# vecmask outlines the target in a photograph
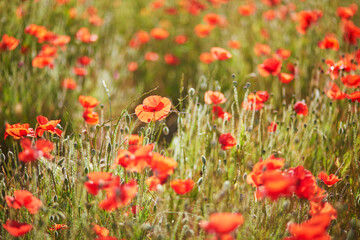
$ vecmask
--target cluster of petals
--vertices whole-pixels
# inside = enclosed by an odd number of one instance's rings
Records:
[[[25,190],[15,190],[14,195],[14,197],[10,196],[6,196],[5,199],[7,204],[10,208],[19,209],[24,206],[31,214],[36,214],[39,210],[42,205],[42,201],[35,197],[29,192]]]
[[[20,161],[24,163],[33,162],[42,157],[46,158],[47,159],[52,159],[53,157],[50,153],[54,148],[54,144],[51,142],[47,140],[43,139],[38,139],[33,146],[32,143],[30,139],[25,138],[21,140],[21,144],[23,151],[19,153],[18,157]]]
[[[165,119],[170,112],[171,108],[171,103],[170,99],[156,95],[152,95],[144,99],[142,104],[138,105],[135,109],[135,113],[140,121],[147,123],[153,121],[159,121]]]
[[[84,109],[83,116],[84,119],[88,124],[95,125],[99,123],[99,117],[98,113],[93,111],[93,110],[100,102],[95,98],[91,96],[87,96],[81,95],[79,97],[79,101],[81,105],[82,105]]]
[[[269,95],[267,91],[257,91],[256,93],[252,93],[247,96],[247,101],[245,101],[242,103],[242,107],[247,110],[256,110],[256,111],[261,109],[264,107],[264,103],[269,99]]]
[[[222,150],[228,150],[236,146],[236,140],[232,135],[231,133],[224,133],[226,134],[221,134],[219,137],[219,142],[221,145]]]
[[[6,127],[4,137],[5,140],[8,136],[12,136],[15,140],[16,139],[24,138],[25,136],[30,137],[35,137],[34,131],[30,126],[28,123],[22,124],[19,123],[11,125],[7,123],[6,122]]]
[[[186,193],[190,192],[193,188],[195,184],[195,182],[191,179],[182,180],[180,179],[175,179],[177,180],[172,180],[170,183],[170,185],[175,192],[180,195],[186,194]]]
[[[214,213],[209,216],[209,220],[207,221],[204,220],[200,222],[200,227],[206,231],[207,233],[214,234],[222,240],[224,236],[229,237],[225,239],[233,239],[229,234],[235,230],[244,223],[244,217],[239,213],[231,213],[223,212],[225,213],[217,212],[219,213]]]
[[[11,36],[9,36],[6,34],[4,34],[1,41],[0,42],[0,50],[3,50],[12,51],[18,46],[20,41],[17,39]]]

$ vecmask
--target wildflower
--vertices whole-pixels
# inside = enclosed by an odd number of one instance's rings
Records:
[[[249,4],[245,5],[242,5],[238,7],[238,13],[243,16],[246,16],[253,15],[255,12],[256,11],[255,4]]]
[[[268,127],[268,132],[276,132],[277,127],[277,123],[273,121],[272,121]]]
[[[279,57],[284,60],[290,57],[291,55],[291,51],[281,48],[277,49],[277,50],[275,55]]]
[[[70,78],[65,78],[61,83],[61,87],[69,90],[75,90],[77,86],[77,84],[74,79]]]
[[[32,66],[36,68],[43,68],[47,66],[52,69],[54,66],[54,59],[53,57],[41,56],[36,56],[32,61]]]
[[[31,214],[36,214],[42,205],[42,201],[35,197],[29,192],[25,190],[15,190],[14,195],[14,197],[8,196],[5,197],[7,204],[10,208],[19,209],[22,207],[26,207]]]
[[[91,34],[88,28],[82,27],[77,32],[75,38],[85,43],[93,43],[97,41],[98,37],[97,35],[93,34]]]
[[[331,220],[335,220],[337,217],[337,212],[333,206],[328,202],[320,201],[322,202],[316,202],[310,201],[310,207],[309,214],[313,217],[317,215],[324,214],[328,214],[331,216]]]
[[[209,25],[201,24],[197,24],[199,25],[196,25],[194,30],[196,35],[201,38],[204,38],[208,36],[214,28],[213,26]]]
[[[87,75],[88,73],[86,69],[82,67],[73,67],[73,72],[77,75],[83,77]]]
[[[285,73],[279,73],[278,77],[281,82],[285,84],[289,84],[294,78],[294,75],[293,74]]]
[[[360,75],[356,75],[350,74],[344,77],[341,77],[341,80],[342,82],[346,87],[355,88],[359,86],[360,86]]]
[[[4,137],[5,140],[8,136],[12,136],[15,139],[19,139],[24,137],[26,136],[30,137],[34,137],[34,130],[31,128],[29,128],[29,124],[21,124],[19,123],[11,125],[6,123],[6,127]]]
[[[6,50],[11,51],[15,49],[18,45],[20,41],[17,39],[13,37],[9,36],[6,34],[4,34],[0,43],[0,50]]]
[[[353,4],[349,4],[351,5],[347,7],[338,7],[337,10],[337,14],[340,18],[344,19],[348,19],[353,17],[356,14],[358,7],[354,2]]]
[[[15,237],[18,237],[23,235],[29,232],[33,227],[32,225],[24,223],[20,223],[14,220],[7,220],[5,224],[3,224],[3,228],[8,231],[9,234]]]
[[[187,193],[191,191],[193,188],[195,184],[195,183],[192,179],[180,180],[182,179],[178,179],[176,180],[172,180],[170,183],[170,184],[173,189],[177,194],[182,195]]]
[[[150,34],[154,39],[161,40],[166,39],[169,35],[168,31],[164,30],[166,29],[159,28],[155,28],[151,30]]]
[[[230,134],[232,133],[227,133],[225,134],[221,134],[219,137],[219,142],[222,146],[220,147],[224,150],[228,150],[235,146],[236,144],[236,139]]]
[[[210,90],[206,92],[204,96],[204,100],[206,104],[220,104],[225,103],[227,99],[225,97],[223,94],[223,93],[216,91],[212,91]]]
[[[128,71],[133,72],[134,72],[138,69],[138,65],[137,62],[130,62],[127,66]]]
[[[200,223],[200,227],[204,229],[207,233],[214,233],[220,236],[228,234],[235,230],[237,227],[243,225],[244,221],[244,219],[242,215],[238,213],[214,213],[209,216],[209,221],[201,221]]]
[[[356,26],[353,22],[349,20],[345,20],[343,23],[343,28],[342,26],[343,32],[343,39],[347,42],[353,45],[356,45],[357,43],[357,39],[360,39],[360,28]]]
[[[233,49],[240,49],[241,47],[241,45],[239,41],[235,40],[231,40],[229,41],[228,42],[228,46]]]
[[[79,57],[77,60],[77,62],[81,65],[86,66],[90,64],[92,60],[92,59],[86,56],[81,56],[83,57]]]
[[[91,109],[96,107],[100,102],[95,98],[91,96],[86,96],[80,95],[78,101],[79,99],[80,104],[86,109]]]
[[[161,180],[155,176],[152,176],[148,178],[147,177],[146,181],[145,181],[148,186],[150,191],[157,191],[157,188],[160,183],[161,185]]]
[[[19,153],[19,160],[24,163],[32,162],[35,161],[41,157],[44,157],[48,159],[52,159],[54,157],[50,154],[53,149],[54,149],[54,145],[52,142],[42,139],[38,139],[35,144],[35,146],[32,146],[31,141],[30,139],[22,139],[21,141],[21,145],[23,149],[23,151]]]
[[[155,176],[162,182],[165,182],[168,176],[174,173],[174,170],[177,165],[177,163],[174,159],[167,157],[160,155],[162,154],[157,153],[153,153],[152,158],[150,162],[150,167],[153,171]]]
[[[37,136],[41,137],[45,131],[58,135],[60,138],[63,130],[58,129],[57,126],[61,121],[62,120],[53,120],[49,121],[46,117],[42,116],[38,116],[37,119],[39,125],[36,129],[36,136]]]
[[[100,225],[94,224],[93,225],[93,229],[96,235],[101,237],[105,237],[109,235],[109,230],[107,228],[99,226]]]
[[[335,36],[331,35],[327,35],[323,40],[318,43],[319,48],[324,49],[333,49],[334,51],[338,51],[339,49],[339,43]]]
[[[99,123],[99,116],[97,112],[94,112],[90,109],[85,109],[85,111],[83,113],[83,117],[86,123],[93,125],[95,125]]]
[[[271,73],[274,76],[278,75],[280,72],[282,66],[282,62],[279,60],[275,58],[267,58],[263,63],[258,65],[258,70],[260,75],[264,77],[268,77]]]
[[[294,111],[299,115],[301,115],[306,116],[308,113],[308,108],[306,104],[306,103],[299,101],[295,103],[294,107]]]
[[[179,58],[178,59],[175,55],[171,54],[165,54],[164,59],[166,63],[166,64],[171,65],[178,65],[180,61]]]
[[[230,52],[222,48],[218,47],[214,47],[212,48],[211,49],[211,53],[214,59],[222,61],[225,60],[232,58],[232,56]]]
[[[56,224],[52,225],[49,229],[49,231],[57,231],[59,230],[68,228],[68,226],[64,224]]]
[[[317,22],[322,16],[323,15],[321,11],[317,10],[313,10],[309,11],[302,11],[297,14],[297,20],[299,23],[296,28],[297,31],[301,34],[305,34],[309,27],[313,24]]]
[[[89,180],[84,184],[88,192],[93,195],[97,195],[99,191],[100,190],[105,188],[109,186],[113,179],[112,174],[107,172],[92,172],[86,175]]]
[[[340,89],[335,83],[329,81],[328,86],[325,90],[326,95],[331,99],[336,100],[338,100],[346,98],[347,94],[343,93]]]
[[[153,143],[148,145],[143,146],[133,145],[129,146],[129,149],[127,150],[120,149],[115,160],[115,164],[120,165],[129,171],[140,172],[144,168],[148,166],[150,161],[151,161],[152,155],[152,151],[154,147]]]
[[[209,64],[213,62],[214,60],[215,62],[215,60],[212,55],[211,53],[205,52],[203,53],[201,53],[199,57],[200,61],[206,64]]]
[[[332,174],[328,175],[323,171],[319,173],[318,178],[319,179],[323,181],[328,187],[331,187],[333,185],[337,182],[341,180],[342,179],[339,179],[336,175]]]
[[[256,56],[265,56],[270,55],[271,50],[270,46],[266,44],[256,43],[254,47],[254,52]]]
[[[145,59],[145,60],[149,61],[153,61],[153,62],[158,60],[159,59],[159,55],[157,53],[153,52],[146,52],[144,57]]]
[[[188,39],[187,40],[187,36],[183,35],[179,35],[175,37],[175,42],[180,45],[181,45],[186,43]]]
[[[159,121],[165,118],[169,114],[171,107],[171,103],[169,99],[168,98],[155,95],[147,97],[143,100],[143,104],[138,105],[135,109],[135,112],[140,121],[147,123],[147,122],[154,121]]]
[[[263,108],[264,107],[264,103],[268,100],[269,96],[268,92],[266,91],[257,91],[259,92],[249,94],[247,98],[247,101],[245,101],[242,103],[242,107],[247,110],[259,110]]]
[[[230,113],[223,111],[223,110],[220,106],[214,105],[212,109],[212,111],[214,114],[214,118],[217,117],[217,118],[221,118],[227,121],[229,121],[231,119],[232,115]]]

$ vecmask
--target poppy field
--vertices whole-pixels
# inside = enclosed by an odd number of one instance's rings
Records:
[[[0,2],[0,239],[31,239],[162,240],[166,239],[263,240],[323,240],[338,239],[355,240],[360,238],[360,11],[360,3],[353,0],[104,0],[13,0]]]

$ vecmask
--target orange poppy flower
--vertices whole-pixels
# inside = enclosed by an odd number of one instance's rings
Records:
[[[263,15],[262,13],[264,19],[268,21],[274,20],[275,19],[277,15],[275,11],[273,9],[269,9],[271,10],[268,10],[264,12],[263,11]]]
[[[182,195],[187,193],[191,191],[193,188],[195,184],[195,183],[192,179],[180,180],[182,179],[178,179],[176,180],[172,180],[170,183],[170,184],[173,189],[177,194]]]
[[[29,128],[29,124],[21,124],[19,123],[11,125],[6,123],[6,127],[4,137],[5,140],[8,136],[12,136],[15,139],[19,139],[24,137],[26,136],[30,137],[34,137],[34,130],[31,128]]]
[[[96,107],[100,102],[95,98],[91,96],[86,96],[80,95],[79,97],[79,101],[82,106],[86,109],[92,109]]]
[[[93,195],[97,195],[99,191],[100,190],[105,188],[108,187],[113,179],[112,174],[107,172],[92,172],[86,175],[89,180],[84,184],[88,192]]]
[[[340,50],[339,49],[339,43],[335,36],[331,35],[327,35],[323,40],[318,43],[319,48],[324,49],[332,49],[336,51]]]
[[[3,224],[3,228],[8,231],[9,234],[15,237],[18,237],[23,235],[29,232],[33,227],[32,225],[24,223],[20,223],[14,220],[7,220],[5,224]]]
[[[301,115],[306,116],[308,113],[308,108],[306,104],[306,103],[299,101],[300,102],[296,102],[294,106],[294,111],[299,115]]]
[[[90,24],[94,25],[95,26],[99,26],[103,25],[104,20],[100,17],[97,15],[93,15],[91,16],[90,16],[88,20]]]
[[[352,102],[356,101],[360,102],[360,91],[356,91],[352,93],[348,95],[347,94],[347,98],[351,100]]]
[[[73,72],[77,75],[83,77],[87,75],[88,74],[87,69],[86,69],[82,67],[73,67]]]
[[[144,44],[150,41],[150,37],[149,33],[145,32],[147,31],[141,30],[139,31],[135,34],[135,36],[136,40],[140,42],[142,44]]]
[[[254,47],[254,51],[255,55],[260,56],[265,56],[270,55],[271,51],[271,50],[270,46],[266,44],[256,43]]]
[[[4,34],[0,43],[0,49],[5,50],[11,51],[15,49],[18,45],[20,41],[17,39],[13,37],[9,36],[6,34]]]
[[[136,134],[132,134],[132,135],[125,137],[125,141],[128,142],[129,146],[134,145],[138,145],[138,146],[142,145],[143,139],[143,137]]]
[[[79,57],[77,60],[78,64],[85,66],[89,65],[91,63],[92,59],[86,56],[81,56],[83,57]]]
[[[210,49],[212,50],[210,51],[214,59],[222,61],[225,60],[232,58],[232,54],[228,51],[222,48],[218,47],[214,47]]]
[[[277,123],[273,121],[272,121],[268,127],[268,132],[276,132],[277,127]]]
[[[24,17],[26,13],[26,12],[23,5],[21,5],[17,7],[16,10],[16,15],[18,19],[20,19]]]
[[[231,40],[229,41],[228,42],[228,46],[233,49],[240,49],[241,47],[241,45],[239,41],[235,40]]]
[[[57,36],[49,42],[51,43],[51,44],[55,46],[60,46],[60,47],[64,46],[69,43],[71,39],[70,36],[62,35],[58,36]]]
[[[178,59],[175,55],[171,54],[165,54],[164,59],[166,63],[166,64],[171,65],[178,65],[180,62],[179,57]]]
[[[56,224],[52,225],[49,229],[49,231],[57,231],[59,230],[68,228],[68,226],[64,224]]]
[[[150,32],[150,34],[154,39],[161,40],[165,39],[169,36],[169,32],[167,30],[160,28],[153,28]]]
[[[214,120],[216,116],[216,118],[221,118],[228,121],[231,119],[232,115],[230,113],[223,111],[223,110],[220,106],[214,105],[212,109],[212,111],[214,114]]]
[[[281,48],[279,48],[278,50],[277,48],[276,55],[277,56],[284,60],[290,57],[291,55],[291,51]]]
[[[243,5],[238,7],[238,13],[243,16],[246,16],[253,15],[255,12],[256,11],[255,4],[246,4],[248,5]]]
[[[93,225],[93,229],[96,235],[99,236],[104,237],[108,236],[109,232],[109,230],[107,228],[99,226],[100,225],[94,224]]]
[[[144,59],[148,61],[152,61],[154,62],[158,60],[159,59],[159,55],[155,52],[146,52],[144,58]]]
[[[330,214],[331,218],[331,220],[335,220],[337,217],[337,212],[335,208],[328,202],[326,202],[322,201],[318,203],[316,202],[310,201],[310,207],[309,214],[313,217],[317,215],[324,214]]]
[[[281,82],[285,84],[289,84],[294,78],[294,75],[293,74],[285,73],[279,73],[278,77]]]
[[[360,39],[360,27],[356,26],[352,21],[348,20],[344,21],[343,22],[343,28],[342,26],[343,32],[343,39],[347,42],[353,45],[357,45],[357,40]]]
[[[155,176],[152,176],[148,178],[147,177],[146,181],[145,181],[148,186],[150,191],[157,191],[157,188],[160,183],[161,185],[161,180]]]
[[[277,5],[281,3],[281,0],[261,0],[262,3],[268,6],[272,7]]]
[[[93,43],[97,41],[98,37],[97,35],[93,34],[91,34],[88,28],[82,27],[77,32],[75,36],[76,38],[77,39],[85,43]]]
[[[138,187],[136,181],[133,180],[127,183],[123,184],[121,184],[120,177],[116,177],[112,182],[109,187],[105,189],[107,194],[105,195],[107,195],[106,199],[100,202],[99,207],[107,211],[111,211],[117,208],[122,207],[123,207],[129,204],[135,196],[136,196]]]
[[[210,104],[220,104],[225,103],[227,99],[225,97],[223,93],[217,91],[213,91],[209,90],[210,91],[205,92],[204,99],[205,103]]]
[[[131,62],[127,65],[128,71],[133,72],[135,72],[138,68],[138,63],[136,62]]]
[[[329,240],[331,239],[329,235],[328,235],[326,231],[331,221],[331,216],[328,214],[321,214],[311,218],[311,219],[301,224],[297,224],[293,223],[288,225],[288,230],[293,236],[292,240],[293,239],[298,240],[305,240],[324,239]]]
[[[247,101],[245,101],[242,103],[242,107],[247,110],[253,110],[257,111],[263,108],[264,107],[264,103],[268,100],[269,96],[268,92],[266,91],[257,91],[259,92],[249,94],[247,98]]]
[[[339,179],[336,175],[332,174],[328,175],[324,172],[323,171],[319,173],[318,178],[319,179],[323,181],[328,187],[330,187],[342,179]]]
[[[205,24],[200,24],[196,25],[194,30],[196,35],[201,38],[204,38],[208,36],[214,28],[213,26]]]
[[[155,95],[147,97],[143,100],[143,104],[138,105],[135,109],[135,112],[140,121],[147,123],[151,121],[159,121],[165,118],[169,114],[171,107],[171,102],[168,98]]]
[[[37,136],[41,137],[45,131],[58,135],[60,138],[63,131],[55,127],[62,121],[60,120],[53,120],[49,121],[46,117],[42,116],[38,116],[37,119],[39,125],[36,129],[36,136]]]
[[[160,155],[162,154],[157,153],[153,153],[153,154],[152,158],[150,162],[150,166],[153,171],[155,176],[160,179],[160,180],[162,183],[166,180],[169,175],[173,174],[174,170],[177,165],[177,163],[174,159],[167,157]]]
[[[360,75],[356,75],[350,74],[344,77],[341,77],[341,80],[342,82],[346,87],[355,88],[359,86],[360,86]]]
[[[348,19],[353,17],[356,14],[358,7],[354,2],[353,4],[349,4],[351,5],[347,7],[338,7],[337,10],[337,14],[340,18],[344,19]]]
[[[207,233],[214,233],[218,235],[223,235],[228,234],[233,231],[239,226],[243,225],[244,221],[244,217],[241,214],[237,213],[214,213],[209,216],[209,221],[201,221],[200,223],[200,227],[204,229]]]
[[[100,236],[97,238],[93,240],[119,240],[119,239],[115,237],[109,236],[103,237],[105,236]],[[125,239],[120,239],[123,240],[127,240]]]
[[[52,159],[53,157],[50,153],[54,148],[54,144],[51,142],[43,139],[39,139],[36,141],[35,146],[32,146],[31,140],[25,138],[21,140],[21,145],[23,149],[23,151],[19,153],[18,157],[20,161],[26,163],[35,161],[41,157],[44,157],[48,159]]]
[[[152,156],[152,151],[154,147],[153,143],[148,145],[142,146],[134,145],[130,145],[128,150],[126,150],[120,149],[117,156],[115,160],[115,164],[120,165],[129,171],[139,172],[140,173],[142,169],[148,166]]]
[[[86,123],[93,125],[95,125],[99,123],[99,116],[97,112],[94,112],[90,109],[85,109],[85,111],[83,113],[83,117]]]
[[[57,49],[57,48],[47,44],[42,45],[42,48],[38,55],[38,56],[49,57],[56,57]]]
[[[206,53],[201,53],[199,57],[200,61],[201,61],[206,64],[209,64],[215,61],[215,60],[212,55],[211,53],[205,52]]]
[[[41,56],[36,56],[32,61],[32,66],[38,68],[43,68],[47,66],[52,69],[54,66],[54,59],[53,57]]]
[[[275,58],[269,58],[265,60],[264,61],[263,63],[258,65],[258,70],[260,75],[264,77],[268,77],[271,73],[274,76],[278,75],[280,72],[282,66],[282,62],[279,60]]]
[[[225,134],[221,134],[219,137],[219,143],[221,144],[221,148],[224,150],[228,150],[235,146],[236,144],[236,139],[230,134],[232,133],[227,133]]]
[[[225,24],[226,24],[226,18],[217,14],[213,13],[209,13],[205,15],[204,18],[203,18],[206,23],[213,26],[219,25],[222,26]]]
[[[179,35],[175,37],[175,42],[180,45],[184,44],[186,43],[188,39],[187,36],[183,35]]]
[[[77,84],[74,79],[70,78],[65,78],[61,83],[61,87],[69,90],[75,90],[77,86]]]
[[[343,99],[347,97],[347,94],[343,93],[340,89],[335,83],[329,81],[328,86],[324,91],[329,98],[335,100],[339,100]]]
[[[10,208],[19,209],[22,207],[26,207],[31,214],[36,214],[42,205],[42,204],[41,200],[35,197],[29,192],[25,190],[15,190],[14,195],[14,197],[8,196],[5,197],[7,204]]]
[[[36,25],[34,24],[29,24],[25,29],[25,33],[28,34],[32,35],[39,39],[40,39],[44,38],[47,33],[47,29],[45,27]]]

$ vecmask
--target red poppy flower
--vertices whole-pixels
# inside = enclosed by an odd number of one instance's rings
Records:
[[[91,109],[96,107],[100,102],[95,98],[91,96],[86,96],[80,95],[79,97],[79,101],[82,106],[86,109]]]
[[[256,11],[255,4],[249,4],[245,5],[242,5],[238,7],[238,13],[243,16],[246,16],[253,15],[255,12]]]
[[[52,225],[49,229],[49,231],[57,231],[59,230],[68,228],[68,226],[64,224],[56,224]]]
[[[354,75],[350,74],[344,77],[341,77],[341,80],[342,82],[346,87],[355,88],[359,86],[360,86],[360,75]]]
[[[29,192],[25,190],[15,190],[14,195],[14,197],[8,196],[5,197],[7,204],[10,208],[19,209],[22,207],[26,207],[31,214],[36,214],[42,205],[42,201],[35,197]]]
[[[289,84],[294,78],[294,75],[293,74],[285,73],[279,73],[278,77],[281,82],[285,84]]]
[[[271,9],[269,10],[268,10],[264,12],[263,11],[263,15],[262,13],[264,19],[268,21],[274,20],[275,19],[277,15],[275,10]]]
[[[196,25],[194,30],[196,35],[201,38],[204,38],[208,36],[214,28],[213,26],[204,24],[200,24]]]
[[[341,180],[342,179],[339,179],[336,175],[332,174],[328,175],[324,172],[323,171],[319,173],[318,178],[319,179],[321,180],[329,187],[333,185],[337,182]]]
[[[183,35],[179,35],[175,37],[175,42],[180,45],[184,44],[186,43],[188,39],[187,36]]]
[[[138,65],[137,62],[131,62],[127,65],[128,71],[133,72],[137,70],[138,69]]]
[[[139,31],[135,34],[135,36],[136,40],[140,42],[140,44],[144,44],[150,41],[150,37],[149,33],[145,32],[147,31],[141,30]]]
[[[335,36],[331,35],[327,35],[323,40],[318,43],[318,46],[322,49],[332,49],[336,51],[340,50],[339,49],[339,43]]]
[[[263,63],[258,65],[258,70],[260,75],[264,77],[268,77],[271,73],[274,76],[278,75],[280,72],[282,66],[282,62],[279,60],[275,58],[267,58]]]
[[[146,181],[145,181],[148,186],[150,191],[157,191],[157,188],[160,183],[161,185],[161,180],[155,176],[152,176],[148,178],[147,177]]]
[[[360,39],[360,28],[353,23],[353,22],[349,20],[345,20],[344,22],[343,20],[343,26],[342,28],[344,33],[343,34],[343,39],[347,42],[353,45],[355,45],[357,44],[357,40]]]
[[[232,115],[230,113],[223,111],[223,110],[220,106],[214,105],[212,109],[212,111],[214,114],[214,119],[215,117],[217,118],[221,118],[228,121],[231,119]]]
[[[85,66],[89,65],[91,63],[92,59],[86,56],[81,56],[83,57],[79,57],[77,60],[78,64]]]
[[[193,188],[195,184],[195,183],[192,179],[180,180],[182,179],[178,179],[176,180],[172,180],[170,183],[170,184],[173,189],[177,194],[182,195],[187,193],[191,191]]]
[[[52,57],[40,56],[36,56],[32,61],[32,66],[38,68],[43,68],[47,66],[52,69],[54,66],[54,58]]]
[[[38,139],[33,147],[30,139],[22,139],[21,141],[21,145],[23,149],[23,151],[19,153],[19,157],[18,155],[20,161],[26,163],[35,161],[41,157],[44,157],[48,159],[52,159],[54,157],[50,154],[53,149],[54,149],[54,145],[52,142],[42,139]]]
[[[347,19],[351,18],[356,14],[358,7],[354,2],[352,5],[351,3],[349,7],[338,7],[337,10],[337,15],[343,19]]]
[[[164,29],[160,28],[155,28],[153,29],[152,29],[150,33],[153,38],[158,40],[162,40],[165,39],[169,36],[169,32]]]
[[[88,73],[86,68],[80,67],[73,67],[73,72],[77,75],[83,77],[87,75]]]
[[[93,43],[97,41],[99,35],[91,34],[88,28],[83,27],[78,30],[75,36],[76,38],[77,39],[85,43]]]
[[[20,223],[14,220],[7,220],[5,224],[3,224],[3,228],[8,231],[9,234],[15,237],[18,237],[23,235],[29,232],[33,227],[32,225],[24,223]]]
[[[108,236],[109,232],[109,230],[107,228],[99,226],[100,225],[94,224],[93,227],[93,229],[96,235],[99,236],[104,237]]]
[[[225,103],[227,99],[225,97],[222,93],[217,91],[212,91],[210,90],[205,93],[204,98],[205,103],[210,104],[220,104]]]
[[[326,231],[331,221],[331,216],[328,214],[321,214],[311,218],[311,219],[301,224],[297,224],[293,223],[288,225],[288,229],[289,231],[293,236],[294,237],[289,239],[300,240],[306,240],[323,239],[330,240],[330,235],[329,237]]]
[[[305,116],[308,114],[308,108],[306,104],[306,103],[299,101],[300,102],[296,102],[294,106],[294,110],[297,114]]]
[[[149,61],[153,61],[153,62],[158,60],[159,59],[159,55],[157,53],[153,52],[146,52],[144,58],[145,60]]]
[[[125,142],[129,142],[128,143],[129,146],[134,145],[138,145],[138,146],[142,145],[143,139],[143,137],[136,134],[132,134],[129,136],[125,137]]]
[[[171,107],[171,103],[169,99],[168,98],[155,95],[147,97],[143,100],[143,104],[138,105],[135,109],[135,112],[140,121],[147,123],[147,122],[154,121],[159,121],[165,118],[169,114]]]
[[[222,61],[225,60],[232,58],[232,56],[230,52],[222,48],[218,47],[214,47],[212,48],[211,49],[211,53],[214,59]]]
[[[88,192],[93,195],[97,195],[99,191],[100,190],[105,188],[109,186],[113,179],[112,174],[107,172],[92,172],[86,175],[89,180],[84,184]]]
[[[317,215],[324,214],[328,214],[331,216],[331,220],[335,220],[337,217],[337,212],[335,208],[328,202],[326,202],[322,201],[317,203],[317,202],[310,201],[310,207],[309,214],[313,217]]]
[[[270,46],[266,44],[256,43],[254,47],[254,51],[255,55],[260,56],[265,56],[270,55],[271,51],[271,50]]]
[[[273,121],[272,121],[268,127],[268,132],[276,132],[277,127],[277,123]]]
[[[71,39],[70,36],[62,35],[58,36],[55,36],[57,37],[53,39],[49,42],[53,45],[56,46],[60,46],[60,47],[64,46],[69,43]]]
[[[242,107],[247,110],[259,110],[263,108],[265,102],[268,100],[269,96],[268,92],[266,91],[257,91],[259,92],[249,94],[246,101],[242,103]]]
[[[100,17],[97,15],[93,15],[91,16],[90,16],[88,20],[90,24],[94,25],[95,26],[99,26],[103,25],[104,20]]]
[[[83,117],[86,122],[87,123],[93,125],[95,125],[99,123],[99,116],[97,112],[94,112],[90,109],[85,109],[85,111],[83,113]]]
[[[219,142],[222,146],[220,147],[224,150],[228,150],[235,146],[236,144],[236,139],[230,134],[232,133],[227,133],[225,134],[221,134],[219,137]]]
[[[261,0],[262,3],[268,6],[272,7],[277,5],[281,3],[281,0]]]
[[[329,82],[328,86],[325,90],[326,95],[331,99],[335,100],[339,100],[343,99],[347,97],[347,94],[343,93],[340,89],[335,83],[331,82]]]
[[[70,78],[65,78],[61,83],[61,87],[69,90],[75,90],[77,86],[77,84],[74,79]]]
[[[223,235],[228,234],[233,231],[239,226],[243,225],[244,221],[244,217],[241,214],[237,213],[214,213],[209,216],[209,221],[201,221],[200,223],[200,227],[204,229],[207,233],[214,233],[218,235]]]
[[[240,49],[241,47],[241,45],[239,41],[235,40],[231,40],[229,41],[228,42],[228,46],[233,49]]]
[[[155,176],[163,183],[167,178],[169,175],[173,174],[174,170],[177,165],[177,163],[174,159],[167,157],[160,155],[162,154],[157,153],[153,153],[153,154],[152,158],[150,162],[150,166],[153,171]]]
[[[206,64],[209,64],[215,61],[215,60],[212,55],[211,53],[205,52],[206,53],[201,53],[199,57],[200,61],[201,61]]]
[[[0,49],[5,50],[11,51],[15,49],[18,45],[20,41],[17,39],[13,37],[9,36],[6,34],[4,34],[0,43]]]
[[[47,29],[45,27],[36,25],[34,24],[29,24],[25,29],[25,33],[28,34],[32,35],[39,39],[40,39],[44,38],[47,33]]]
[[[107,198],[104,200],[100,202],[99,207],[107,211],[111,211],[117,208],[122,207],[123,207],[129,204],[135,196],[136,196],[138,187],[136,181],[133,180],[127,183],[123,184],[121,184],[120,179],[120,177],[116,177],[112,182],[109,187],[105,189],[107,194]]]
[[[129,146],[129,149],[127,150],[120,149],[117,156],[115,160],[115,164],[120,165],[129,171],[139,172],[140,173],[142,169],[148,166],[152,156],[152,151],[154,147],[153,143],[148,145],[143,146],[133,145]]]
[[[58,129],[57,126],[61,121],[62,120],[53,120],[49,121],[46,117],[42,116],[38,116],[37,119],[39,125],[36,129],[36,136],[37,136],[41,137],[45,131],[58,135],[60,138],[63,130]]]
[[[165,54],[164,59],[166,63],[166,64],[171,65],[178,65],[180,62],[179,57],[178,59],[175,55],[171,54]]]
[[[11,125],[6,123],[6,127],[4,137],[5,140],[8,136],[12,136],[15,139],[19,139],[24,137],[26,136],[30,137],[34,137],[34,130],[31,128],[29,128],[29,124],[21,124],[19,123]]]
[[[302,11],[297,14],[297,19],[299,23],[296,28],[299,33],[301,34],[305,34],[309,27],[313,24],[317,22],[322,16],[323,15],[321,11],[317,10],[313,10],[309,11]]]
[[[226,24],[226,18],[217,14],[213,13],[209,13],[205,15],[204,18],[203,18],[206,23],[213,26],[219,25],[220,26],[224,26],[222,25]]]

